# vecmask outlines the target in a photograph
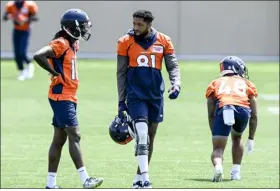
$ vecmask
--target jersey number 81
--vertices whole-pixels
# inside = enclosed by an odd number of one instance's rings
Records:
[[[139,57],[138,55],[137,61],[138,67],[149,67],[155,68],[156,66],[156,56],[154,55],[150,55],[151,65],[151,67],[149,64],[149,59],[147,55],[140,55]]]

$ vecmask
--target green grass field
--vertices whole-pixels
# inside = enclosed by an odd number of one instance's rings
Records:
[[[165,121],[160,125],[156,139],[154,155],[150,168],[150,176],[154,188],[279,188],[279,115],[268,111],[268,107],[279,107],[279,100],[267,100],[260,96],[259,101],[259,125],[255,139],[255,150],[250,156],[245,155],[241,169],[242,181],[229,182],[231,166],[231,140],[229,140],[225,154],[224,165],[225,179],[222,183],[211,183],[213,170],[210,158],[212,148],[210,131],[208,126],[205,93],[206,88],[209,82],[218,76],[219,70],[218,63],[180,62],[182,81],[182,90],[178,99],[174,101],[169,100],[165,94]],[[36,76],[31,80],[21,82],[16,80],[17,73],[13,61],[1,61],[1,188],[42,188],[46,186],[48,149],[51,142],[53,131],[51,124],[52,112],[48,102],[47,96],[49,81],[49,76],[43,69],[36,67]],[[108,126],[117,111],[116,66],[114,61],[93,60],[95,61],[79,61],[79,70],[80,87],[78,91],[79,102],[78,107],[78,115],[81,129],[82,139],[81,144],[86,167],[91,176],[103,176],[105,180],[101,188],[130,188],[135,175],[137,162],[134,153],[134,142],[124,146],[115,144],[110,138],[108,132]],[[279,65],[275,63],[248,63],[250,79],[256,84],[260,95],[270,94],[279,96]],[[70,158],[68,151],[68,144],[63,151],[58,173],[58,185],[64,188],[81,188],[80,178]],[[164,68],[163,72],[167,89],[169,85],[167,74]],[[244,144],[248,135],[248,127],[243,136]]]

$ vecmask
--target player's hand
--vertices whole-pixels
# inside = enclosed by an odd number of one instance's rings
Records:
[[[248,139],[245,146],[246,146],[246,150],[247,154],[249,154],[253,152],[254,146],[254,140],[250,139]]]
[[[176,99],[178,96],[180,92],[180,86],[176,85],[174,85],[168,90],[169,96],[169,98],[172,99]]]
[[[128,112],[128,109],[126,105],[125,101],[120,101],[118,105],[118,115],[121,119],[121,116],[125,115],[124,114],[124,112]]]
[[[51,79],[54,84],[59,84],[66,85],[66,84],[61,75],[60,73],[58,76],[52,76]]]

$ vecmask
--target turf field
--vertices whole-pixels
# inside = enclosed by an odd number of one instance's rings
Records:
[[[252,155],[244,156],[243,164],[241,168],[243,180],[235,182],[229,181],[231,165],[231,141],[229,141],[225,154],[224,164],[225,180],[221,183],[213,183],[211,181],[213,171],[210,159],[211,148],[211,137],[207,119],[206,103],[204,95],[208,83],[217,76],[219,68],[217,63],[180,62],[180,66],[182,78],[182,90],[178,100],[172,101],[165,99],[165,121],[161,124],[157,135],[154,154],[150,170],[150,176],[154,188],[279,188],[279,112],[279,98],[279,65],[275,63],[248,64],[250,78],[257,86],[260,94],[259,103],[259,125],[255,139],[255,149]],[[1,61],[1,188],[43,188],[46,184],[48,148],[52,138],[53,129],[51,125],[52,111],[48,103],[47,94],[49,82],[49,77],[43,69],[37,67],[35,79],[21,82],[16,80],[15,64],[10,61]],[[130,188],[136,171],[136,159],[134,155],[134,142],[124,146],[115,144],[108,135],[108,126],[117,111],[116,66],[114,61],[94,60],[96,61],[79,61],[79,69],[80,87],[78,93],[79,100],[78,113],[82,137],[82,149],[87,169],[91,176],[101,176],[106,179],[101,188]],[[58,174],[58,185],[64,188],[81,188],[80,179],[69,156],[67,144],[63,151]],[[166,88],[170,88],[165,69],[163,71],[166,83]],[[245,143],[248,133],[247,128],[243,138]]]

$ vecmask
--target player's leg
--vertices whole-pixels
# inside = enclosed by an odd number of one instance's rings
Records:
[[[233,166],[231,172],[231,179],[234,180],[239,180],[241,179],[240,175],[240,171],[241,163],[243,155],[243,147],[241,139],[241,134],[237,132],[232,129],[231,135],[232,139],[232,158]]]
[[[150,122],[148,125],[148,129],[149,141],[149,146],[148,161],[148,165],[150,165],[151,160],[153,151],[153,147],[156,133],[157,132],[157,128],[159,124],[158,123],[154,123]],[[142,178],[139,166],[138,167],[137,171],[137,175],[136,179],[138,180],[142,180]]]
[[[63,101],[65,102],[62,102],[64,110],[60,117],[62,119],[61,122],[67,127],[63,129],[68,134],[69,152],[72,160],[80,176],[80,178],[84,188],[95,188],[99,186],[103,183],[104,178],[94,178],[89,176],[87,172],[86,168],[84,164],[80,145],[81,136],[80,134],[80,130],[78,126],[78,123],[76,111],[76,103],[68,101]]]
[[[24,73],[23,61],[20,53],[21,36],[20,31],[14,29],[13,32],[13,43],[14,55],[17,66],[18,72],[19,70],[19,74],[17,78],[17,79],[21,81],[25,80]]]
[[[141,100],[135,99],[129,99],[128,98],[127,103],[129,114],[133,121],[136,134],[136,149],[135,154],[137,157],[139,169],[137,168],[137,174],[135,179],[133,182],[133,188],[142,188],[143,184],[143,181],[149,181],[148,168],[148,136],[148,106],[146,102]]]
[[[243,157],[243,153],[242,134],[246,127],[248,123],[249,117],[250,117],[249,110],[241,107],[235,107],[236,109],[235,115],[236,121],[234,125],[233,126],[231,134],[232,140],[232,158],[233,166],[231,172],[231,180],[241,180],[240,172],[242,159]]]
[[[60,124],[60,118],[59,113],[61,113],[61,106],[59,102],[55,101],[49,99],[49,102],[54,114],[52,124],[54,127],[54,133],[52,142],[50,146],[48,156],[49,154],[48,161],[48,170],[47,183],[47,187],[45,188],[57,188],[56,183],[57,171],[60,160],[61,154],[62,149],[67,139],[67,135],[63,129],[63,125]]]
[[[214,182],[218,182],[222,181],[223,177],[223,156],[224,152],[227,142],[229,134],[230,134],[231,126],[227,125],[225,125],[223,118],[223,114],[222,109],[218,109],[214,118],[212,130],[212,138],[213,150],[211,156],[212,163],[214,167],[214,175],[212,181]]]
[[[63,129],[64,128],[60,128],[54,127],[54,133],[52,142],[49,149],[48,166],[47,189],[48,188],[56,188],[57,184],[56,183],[57,171],[61,156],[61,153],[63,146],[65,143],[67,139],[67,135]],[[55,118],[53,123],[56,124],[55,120]]]
[[[149,123],[148,127],[149,143],[148,163],[150,167],[150,164],[152,157],[154,145],[154,142],[157,130],[159,123],[163,121],[163,115],[164,103],[164,99],[162,98],[163,99],[153,100],[149,101],[148,106],[148,117]],[[143,185],[146,188],[151,188],[151,183],[149,182],[144,182]]]
[[[163,113],[164,107],[164,100],[163,98],[161,99],[149,101],[149,136],[150,140],[149,151],[149,164],[150,162],[152,157],[154,142],[158,126],[163,120],[164,116],[163,118],[164,111]]]
[[[29,41],[30,35],[30,31],[23,31],[22,37],[21,40],[21,44],[20,48],[21,56],[23,60],[27,65],[25,69],[24,70],[25,77],[28,79],[31,79],[33,77],[34,73],[34,65],[33,65],[28,57],[28,51],[27,53]]]

